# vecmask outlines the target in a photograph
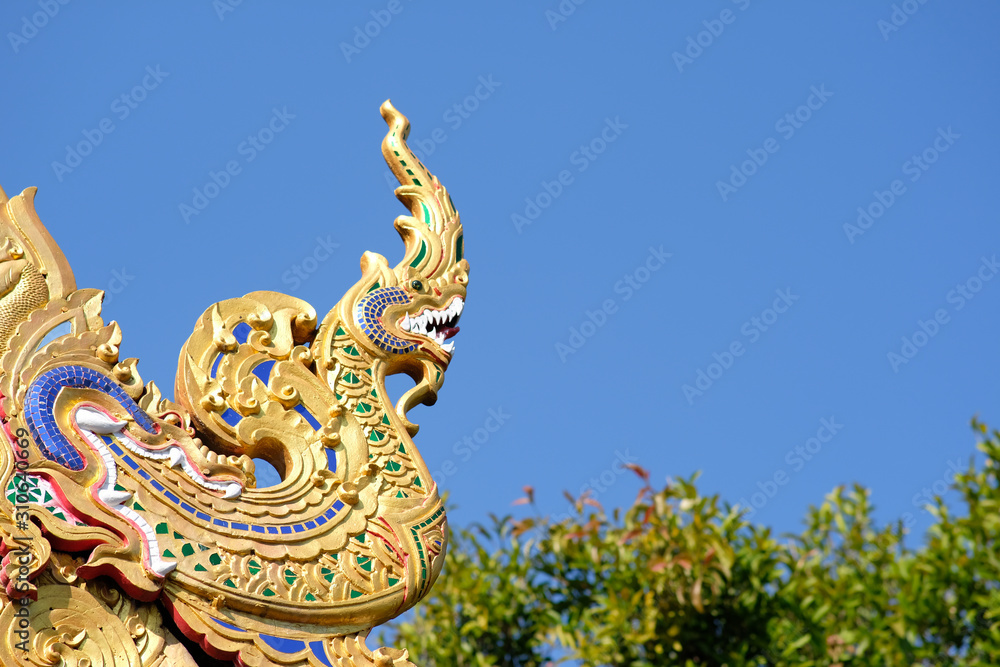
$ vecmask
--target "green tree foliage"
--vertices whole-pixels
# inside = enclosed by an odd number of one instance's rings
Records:
[[[644,469],[634,468],[644,484],[632,507],[609,513],[591,497],[572,499],[576,511],[570,519],[493,517],[493,525],[454,534],[443,577],[416,611],[392,626],[390,643],[409,647],[412,661],[425,666],[498,666],[530,667],[559,663],[639,667],[684,665],[771,666],[998,666],[1000,659],[1000,435],[974,422],[986,463],[956,475],[951,486],[961,494],[963,512],[954,515],[939,496],[928,508],[936,519],[920,547],[907,547],[902,523],[877,526],[866,488],[835,489],[819,507],[810,507],[803,533],[776,539],[768,528],[747,522],[741,509],[699,494],[693,477],[654,490]]]

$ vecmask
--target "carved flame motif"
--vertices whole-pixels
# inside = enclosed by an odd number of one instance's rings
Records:
[[[364,648],[368,631],[411,607],[427,592],[440,571],[445,549],[445,515],[435,484],[412,439],[418,430],[406,413],[418,403],[434,404],[452,356],[469,280],[461,225],[448,193],[406,145],[409,122],[387,102],[380,109],[389,127],[382,152],[401,185],[395,192],[410,212],[394,222],[407,250],[394,268],[383,256],[368,252],[361,258],[362,277],[321,321],[309,303],[280,293],[257,292],[215,304],[203,314],[181,352],[173,402],[139,378],[136,359],[120,359],[121,330],[100,318],[102,291],[76,288],[69,265],[34,213],[32,188],[9,200],[0,190],[0,407],[5,443],[0,448],[0,586],[0,662],[4,665],[195,665],[186,647],[196,644],[211,656],[243,665],[409,665],[405,650]],[[254,459],[266,459],[281,473],[281,482],[267,489],[257,487]],[[407,373],[416,384],[393,404],[384,387],[387,376]]]

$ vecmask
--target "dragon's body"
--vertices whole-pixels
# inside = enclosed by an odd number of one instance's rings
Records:
[[[381,255],[365,253],[361,278],[320,322],[309,303],[279,293],[259,292],[213,305],[202,316],[180,354],[174,403],[139,378],[135,359],[119,359],[120,329],[100,319],[101,291],[76,288],[69,265],[34,213],[32,189],[10,200],[0,191],[0,408],[7,446],[0,447],[0,551],[3,555],[0,661],[3,665],[194,665],[186,646],[197,644],[212,657],[247,665],[406,665],[405,651],[365,649],[368,630],[413,606],[428,590],[441,568],[445,546],[445,516],[435,485],[411,438],[417,430],[405,415],[416,403],[433,403],[449,362],[469,279],[461,225],[448,194],[405,145],[409,124],[387,101],[381,110],[389,126],[382,152],[401,184],[396,194],[412,213],[395,221],[406,246],[405,258],[393,269]],[[401,372],[417,382],[394,406],[385,393],[385,377]],[[266,459],[283,475],[276,487],[256,488],[253,459]]]

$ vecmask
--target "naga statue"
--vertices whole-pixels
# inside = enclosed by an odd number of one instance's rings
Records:
[[[5,444],[0,447],[0,664],[6,666],[155,667],[230,664],[251,667],[410,665],[406,650],[365,647],[370,629],[403,613],[425,596],[443,566],[447,523],[438,490],[413,440],[418,427],[406,417],[411,407],[434,403],[452,356],[469,278],[459,217],[446,190],[406,145],[410,122],[387,101],[380,110],[389,128],[381,149],[399,183],[395,194],[411,213],[395,219],[406,253],[393,268],[381,254],[364,253],[360,279],[322,320],[305,300],[261,290],[207,308],[180,352],[174,401],[140,379],[135,358],[120,358],[121,329],[101,319],[102,290],[77,288],[69,263],[35,214],[33,187],[10,199],[0,190],[0,418]],[[256,485],[254,459],[266,460],[280,473],[281,483],[261,489]],[[416,384],[394,402],[386,393],[386,377],[403,373]]]

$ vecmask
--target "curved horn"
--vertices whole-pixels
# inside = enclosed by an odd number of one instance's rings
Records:
[[[459,216],[446,190],[408,147],[406,141],[410,127],[409,121],[386,100],[379,110],[390,128],[382,144],[382,152],[389,167],[401,185],[395,191],[396,196],[412,213],[408,216],[399,216],[394,224],[406,244],[406,253],[397,270],[404,270],[406,266],[412,267],[418,274],[428,279],[442,276],[464,258],[464,240]]]
[[[0,242],[8,238],[20,245],[27,253],[26,258],[45,278],[50,299],[65,296],[77,288],[72,270],[65,256],[40,220],[34,206],[34,198],[38,188],[29,187],[20,194],[10,198],[0,188]]]

